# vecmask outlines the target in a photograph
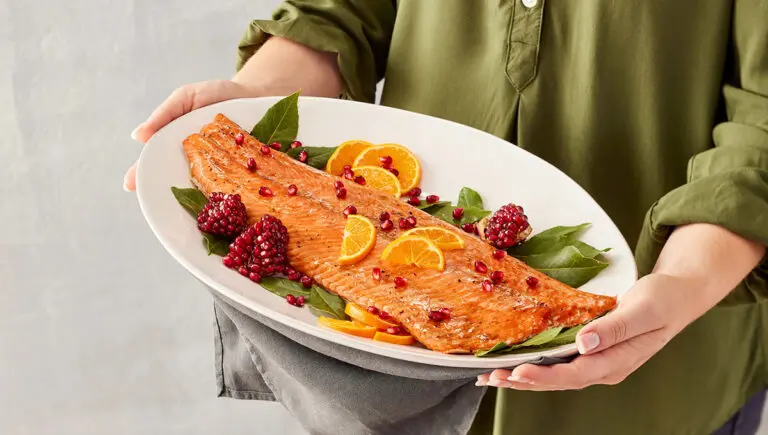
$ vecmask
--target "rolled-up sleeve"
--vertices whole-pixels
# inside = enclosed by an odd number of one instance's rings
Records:
[[[396,14],[396,0],[289,0],[282,3],[273,14],[273,20],[256,20],[252,21],[239,45],[237,70],[266,42],[269,36],[279,36],[318,50],[338,54],[338,63],[344,84],[344,97],[355,100],[374,102],[376,84],[383,78]]]
[[[768,2],[756,0],[734,1],[733,20],[729,69],[725,71],[723,91],[725,119],[713,129],[713,148],[693,156],[689,162],[687,183],[670,192],[655,203],[648,213],[637,250],[638,264],[649,265],[658,254],[673,227],[691,223],[709,223],[721,226],[746,238],[768,245],[768,41],[768,27],[765,20],[768,15]],[[752,277],[752,282],[762,282],[763,286],[754,286],[749,290],[766,297],[765,280],[766,260],[755,272],[761,277]]]

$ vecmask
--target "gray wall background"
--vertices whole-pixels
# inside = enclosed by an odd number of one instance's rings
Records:
[[[215,398],[211,299],[205,290],[165,253],[144,223],[135,196],[121,191],[122,173],[140,153],[140,146],[129,138],[129,132],[176,87],[189,82],[232,76],[236,43],[251,18],[268,17],[277,0],[0,0],[0,269],[0,435],[35,434],[223,434],[296,435],[304,433],[279,404]]]
[[[233,434],[288,435],[304,433],[279,404],[216,399],[213,359],[212,306],[209,294],[163,251],[143,220],[135,196],[121,190],[123,172],[138,155],[141,148],[128,135],[177,85],[233,75],[236,44],[251,18],[267,17],[278,0],[0,0],[0,273],[0,434]]]

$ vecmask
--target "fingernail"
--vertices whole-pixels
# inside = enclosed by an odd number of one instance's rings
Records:
[[[506,382],[496,379],[490,379],[488,382],[487,386],[498,387],[507,388],[512,386],[510,383]]]
[[[140,129],[141,125],[139,125],[130,133],[130,137],[134,140],[138,140],[137,138],[138,130]]]
[[[475,384],[477,386],[484,386],[488,385],[487,381],[485,381],[480,379],[479,378]]]
[[[124,180],[122,187],[125,192],[130,192],[129,188],[128,190],[127,182]]]
[[[577,338],[577,347],[580,354],[585,354],[598,347],[600,343],[600,339],[597,333],[593,332],[588,333],[579,335]]]
[[[533,382],[529,379],[521,376],[515,373],[513,373],[513,374],[509,376],[508,380],[514,382],[526,384],[532,384]]]

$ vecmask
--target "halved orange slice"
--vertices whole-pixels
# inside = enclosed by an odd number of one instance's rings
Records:
[[[439,248],[444,251],[451,250],[463,249],[465,245],[464,240],[455,232],[441,227],[433,226],[428,227],[420,227],[414,228],[402,233],[401,237],[410,236],[417,236],[426,238],[433,242]]]
[[[356,176],[362,176],[365,180],[365,185],[392,195],[398,198],[401,196],[401,190],[400,183],[397,177],[389,171],[380,167],[374,166],[359,166],[352,169]]]
[[[414,340],[413,336],[409,335],[401,335],[389,334],[385,332],[377,331],[373,337],[373,341],[379,341],[402,345],[408,345],[413,344]]]
[[[377,331],[375,327],[355,325],[352,321],[335,319],[336,318],[324,317],[319,317],[318,322],[319,324],[341,332],[361,337],[369,338],[373,338]]]
[[[338,262],[343,265],[347,265],[357,263],[366,257],[370,252],[375,244],[376,236],[376,229],[372,222],[367,218],[363,216],[354,214],[347,217],[347,221],[344,230],[340,256]]]
[[[421,168],[419,160],[412,152],[402,145],[394,144],[383,144],[367,148],[361,151],[354,161],[353,167],[366,166],[381,166],[380,157],[388,156],[392,158],[392,162],[391,167],[397,170],[398,174],[397,177],[400,182],[401,192],[403,194],[419,184],[421,176]]]
[[[387,245],[382,254],[381,259],[391,263],[412,265],[423,268],[429,268],[443,271],[445,267],[445,259],[442,251],[437,245],[425,237],[415,236],[401,236]]]
[[[354,321],[379,329],[385,329],[389,327],[399,326],[395,323],[389,322],[382,319],[376,315],[368,312],[365,308],[353,303],[347,303],[345,309],[345,313]]]
[[[344,166],[348,165],[352,166],[355,159],[362,151],[373,146],[372,143],[362,140],[352,140],[341,143],[336,149],[327,162],[325,171],[334,175],[342,175]]]

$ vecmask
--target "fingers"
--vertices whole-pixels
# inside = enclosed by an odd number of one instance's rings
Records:
[[[150,116],[145,122],[141,124],[132,132],[131,136],[136,140],[143,143],[147,142],[151,136],[161,128],[177,118],[190,111],[194,108],[196,94],[197,94],[196,84],[184,86],[175,90]]]
[[[663,332],[656,331],[641,335],[598,353],[580,356],[570,363],[547,366],[542,366],[527,364],[516,367],[506,381],[520,386],[515,388],[541,391],[582,389],[588,386],[598,384],[614,385],[622,381],[666,344]]]
[[[136,190],[136,168],[137,164],[135,161],[127,171],[124,177],[123,185],[123,189],[128,192]]]
[[[590,323],[579,332],[576,338],[576,342],[579,353],[584,354],[596,353],[643,334],[662,328],[665,322],[658,307],[659,301],[653,297],[654,293],[640,288],[634,290],[634,294],[622,301],[616,310]]]

